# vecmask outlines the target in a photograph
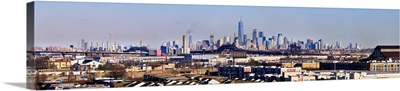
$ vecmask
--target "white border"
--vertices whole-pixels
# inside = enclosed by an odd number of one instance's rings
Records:
[[[399,0],[244,0],[192,0],[36,0],[39,1],[64,1],[85,2],[106,2],[127,3],[150,3],[171,4],[190,4],[211,5],[224,5],[255,6],[275,6],[296,7],[315,7],[336,8],[359,8],[380,9],[398,9],[400,2]]]
[[[0,89],[16,90],[26,90],[26,89],[11,85],[8,85],[11,83],[24,84],[25,80],[25,66],[26,30],[26,3],[32,0],[11,0],[9,1],[3,1],[0,6],[0,20],[1,22],[0,27],[2,32],[0,34],[1,63],[0,79]],[[276,83],[254,84],[236,84],[222,85],[200,86],[183,86],[163,87],[141,88],[118,88],[114,90],[128,90],[155,91],[153,90],[164,91],[183,90],[187,91],[208,90],[220,90],[235,91],[239,90],[248,91],[270,90],[285,91],[292,91],[296,90],[300,91],[309,90],[315,90],[319,91],[324,90],[330,91],[339,90],[355,90],[359,91],[366,90],[380,91],[387,90],[397,90],[400,79],[380,79],[378,80],[365,80],[343,81],[333,81],[311,82],[287,83]],[[219,5],[223,5],[268,6],[280,6],[303,7],[314,7],[347,8],[357,8],[380,9],[399,9],[400,4],[398,0],[223,0],[167,0],[113,0],[67,0],[69,1],[92,2],[110,2],[127,3],[125,2],[134,3],[153,3],[176,4],[196,4]],[[80,91],[107,91],[111,89],[83,89]],[[66,0],[50,0],[52,1],[64,1]],[[46,1],[51,1],[49,0],[43,0]]]

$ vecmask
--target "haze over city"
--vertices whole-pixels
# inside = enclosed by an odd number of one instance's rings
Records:
[[[324,39],[325,43],[333,44],[337,41],[342,42],[342,45],[346,47],[350,43],[359,43],[365,48],[372,48],[378,45],[399,45],[399,10],[358,9],[338,9],[316,8],[294,8],[272,7],[236,6],[217,6],[195,5],[171,5],[112,3],[84,3],[62,2],[36,2],[35,13],[35,40],[37,46],[62,46],[77,45],[80,40],[84,39],[89,42],[106,42],[109,38],[109,33],[113,32],[112,41],[116,41],[123,45],[139,45],[139,41],[143,40],[145,44],[149,44],[151,48],[159,48],[162,42],[177,40],[181,42],[182,35],[187,34],[190,30],[194,41],[209,39],[209,35],[214,35],[218,39],[224,36],[233,36],[238,30],[238,20],[242,17],[244,33],[250,37],[253,29],[264,32],[264,35],[269,38],[281,33],[290,39],[293,37],[295,41],[300,40],[305,41],[308,37],[315,40]]]

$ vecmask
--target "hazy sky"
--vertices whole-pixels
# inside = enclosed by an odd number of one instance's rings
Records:
[[[181,46],[182,40],[182,35],[187,33],[188,30],[192,30],[193,42],[200,40],[209,39],[209,35],[214,34],[216,39],[223,38],[223,36],[232,36],[238,29],[238,22],[241,15],[244,26],[244,32],[250,39],[253,28],[263,32],[267,39],[280,33],[287,36],[289,40],[293,37],[296,41],[299,40],[306,41],[307,37],[316,40],[323,39],[325,43],[332,44],[340,40],[345,48],[351,42],[360,44],[364,47],[374,47],[377,45],[384,45],[388,44],[395,45],[399,45],[399,10],[358,9],[339,9],[317,8],[261,7],[245,6],[219,6],[197,5],[167,5],[145,4],[119,3],[87,3],[81,2],[77,3],[67,2],[40,2],[36,2],[35,17],[36,45],[41,46],[62,46],[77,45],[80,40],[84,39],[95,46],[96,42],[102,42],[106,43],[109,37],[109,33],[113,31],[113,36],[112,40],[116,41],[123,45],[139,45],[139,41],[143,40],[145,44],[150,44],[152,48],[159,48],[162,42],[178,40]]]

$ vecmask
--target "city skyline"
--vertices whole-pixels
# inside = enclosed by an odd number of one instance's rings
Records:
[[[139,45],[140,40],[144,40],[144,44],[150,44],[152,48],[159,48],[162,42],[177,40],[181,41],[182,35],[188,34],[192,35],[193,43],[199,40],[207,40],[210,35],[214,35],[214,39],[219,39],[225,36],[233,37],[234,33],[238,31],[238,25],[239,19],[243,21],[243,34],[251,35],[253,28],[263,32],[268,39],[281,33],[289,39],[293,38],[297,40],[306,41],[309,37],[315,40],[324,39],[324,43],[333,44],[340,41],[344,47],[349,43],[358,43],[368,48],[372,48],[378,45],[399,45],[399,10],[393,10],[355,9],[337,9],[315,8],[285,8],[281,7],[225,6],[187,5],[172,5],[138,4],[96,3],[49,2],[36,2],[36,24],[35,28],[36,34],[36,46],[62,46],[77,45],[81,38],[93,43],[100,42],[107,42],[109,39],[109,32],[113,32],[112,44],[115,40],[122,45],[126,45],[130,44]],[[252,35],[246,38],[251,39]]]

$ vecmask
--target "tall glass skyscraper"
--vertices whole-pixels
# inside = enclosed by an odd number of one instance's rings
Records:
[[[256,41],[257,36],[258,38],[257,33],[257,29],[253,29],[252,38],[253,41]]]
[[[260,38],[264,37],[264,36],[262,31],[259,31],[259,35],[258,33],[259,37]]]
[[[245,45],[247,42],[247,35],[245,33],[243,36],[243,42],[242,40],[243,44],[241,45]],[[240,40],[240,39],[239,38],[239,40]],[[239,41],[239,43],[240,43],[240,42]]]
[[[280,46],[281,44],[282,46],[283,42],[283,38],[281,33],[279,33],[277,37],[278,37],[277,40],[277,47],[279,50]]]
[[[210,46],[211,50],[214,50],[214,35],[210,35],[210,42],[211,42]]]
[[[240,16],[240,20],[238,24],[238,39],[240,44],[243,45],[246,43],[242,41],[245,41],[247,39],[243,39],[243,23],[241,18]]]

